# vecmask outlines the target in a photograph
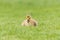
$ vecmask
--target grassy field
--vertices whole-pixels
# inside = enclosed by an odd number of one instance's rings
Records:
[[[60,0],[0,0],[0,40],[60,40]],[[32,14],[31,14],[33,18],[37,20],[39,24],[37,27],[27,27],[23,26],[25,27],[21,26],[21,22],[25,19],[25,15],[26,16],[28,12],[32,12]]]

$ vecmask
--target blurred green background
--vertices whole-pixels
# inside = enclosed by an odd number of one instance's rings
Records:
[[[60,40],[60,0],[0,0],[0,40]],[[31,12],[33,13],[31,14],[33,18],[37,20],[39,25],[36,27],[32,27],[34,26],[29,27],[21,26],[21,22],[26,18],[24,17],[28,14],[26,13],[30,14],[28,13]]]

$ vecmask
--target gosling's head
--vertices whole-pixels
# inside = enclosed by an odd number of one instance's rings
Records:
[[[26,19],[29,20],[31,19],[31,16],[27,15],[29,16],[26,16]]]

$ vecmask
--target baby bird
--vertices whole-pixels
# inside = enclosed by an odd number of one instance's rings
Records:
[[[28,15],[27,17],[26,15],[26,21],[25,19],[22,23],[22,26],[37,26],[38,25],[37,21],[32,18],[32,17]]]

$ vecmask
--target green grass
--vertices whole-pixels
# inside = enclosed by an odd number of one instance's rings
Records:
[[[0,0],[0,40],[60,40],[60,0]],[[31,14],[33,18],[37,20],[39,25],[36,27],[32,27],[34,26],[29,27],[21,26],[21,22],[26,18],[24,17],[28,14],[26,13],[30,14],[27,12],[32,12],[32,14]]]

